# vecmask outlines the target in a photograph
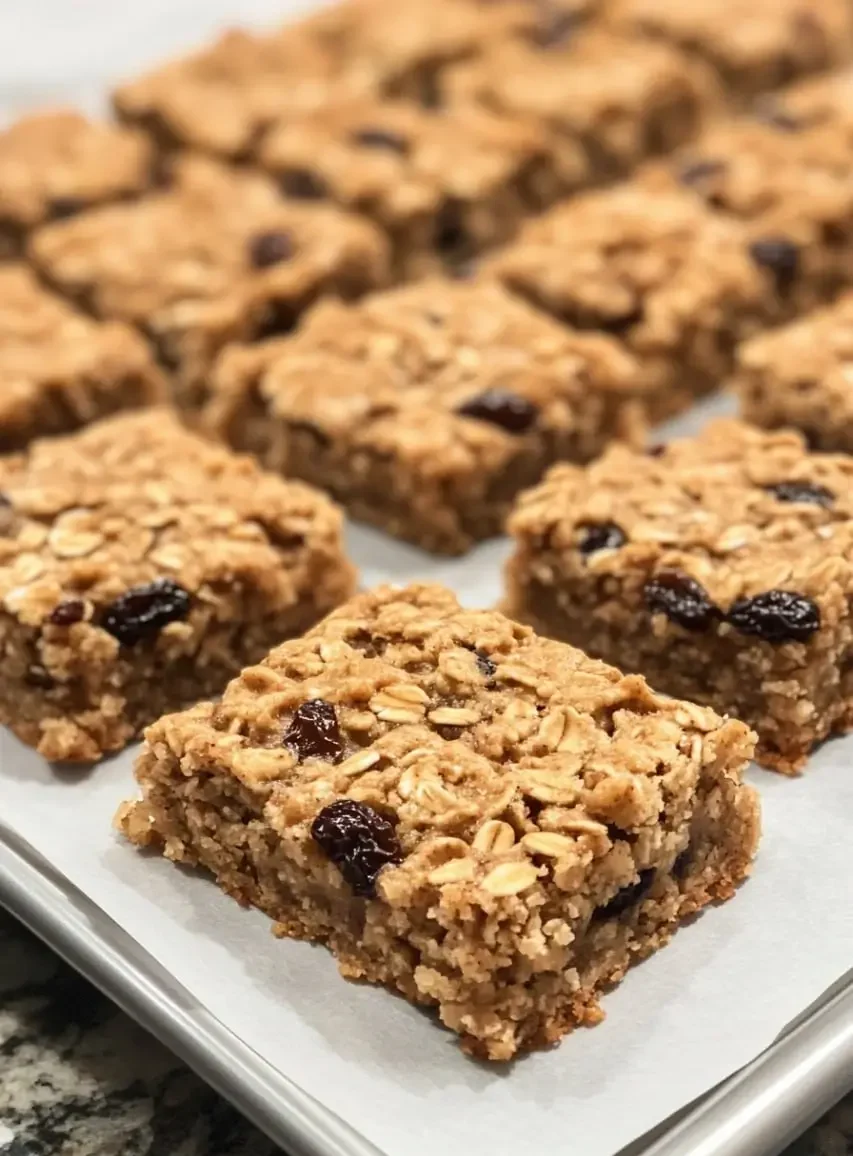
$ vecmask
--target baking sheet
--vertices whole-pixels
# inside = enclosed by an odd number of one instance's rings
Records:
[[[132,850],[111,834],[110,821],[118,803],[132,791],[132,750],[88,773],[51,768],[5,732],[0,732],[0,833],[23,840],[166,969],[205,1018],[213,1017],[305,1092],[329,1108],[390,1156],[557,1151],[587,1156],[610,1156],[746,1064],[853,965],[853,914],[849,878],[850,817],[853,813],[853,738],[829,743],[814,757],[804,778],[792,782],[756,769],[749,774],[762,790],[766,830],[755,874],[733,902],[707,913],[661,953],[634,970],[605,1002],[608,1018],[600,1028],[576,1032],[557,1049],[499,1068],[472,1063],[428,1016],[382,991],[344,983],[324,950],[273,940],[265,917],[239,909],[205,878]],[[88,109],[102,104],[104,83],[195,41],[229,18],[260,22],[307,5],[266,0],[150,0],[138,7],[102,0],[32,0],[28,5],[0,5],[0,114],[72,96]],[[351,546],[365,583],[422,578],[448,582],[469,605],[488,605],[498,597],[505,543],[490,543],[462,561],[434,560],[364,529],[352,529]]]

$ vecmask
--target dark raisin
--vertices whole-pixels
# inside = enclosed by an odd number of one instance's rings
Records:
[[[606,904],[598,909],[596,913],[596,918],[611,918],[619,915],[639,901],[646,892],[650,889],[655,878],[656,872],[654,868],[648,868],[639,872],[639,877],[637,881],[623,888]]]
[[[537,419],[538,409],[533,403],[509,391],[497,388],[487,390],[464,403],[457,411],[462,416],[472,418],[495,425],[509,433],[522,434],[528,431]]]
[[[257,235],[249,240],[249,257],[252,265],[258,268],[266,268],[289,259],[293,256],[294,248],[291,237],[286,232],[276,231],[269,231]]]
[[[660,458],[665,452],[667,447],[665,443],[656,443],[649,445],[646,449],[646,455],[653,458]]]
[[[343,748],[336,711],[333,705],[321,699],[314,699],[302,704],[296,711],[283,737],[283,744],[293,751],[301,762],[309,758],[316,758],[331,762],[338,762],[342,756]]]
[[[157,634],[168,623],[184,619],[189,612],[191,601],[189,593],[174,580],[166,577],[128,590],[105,609],[99,624],[123,645],[131,646]]]
[[[722,160],[708,159],[697,159],[697,160],[685,163],[678,169],[678,178],[681,183],[691,188],[701,184],[710,178],[722,176],[726,169],[726,165]]]
[[[577,29],[580,22],[577,13],[554,11],[549,12],[545,9],[536,27],[530,35],[535,45],[542,48],[551,48],[565,45],[571,38]]]
[[[452,199],[445,202],[437,212],[433,234],[433,243],[437,251],[442,257],[449,259],[462,254],[468,243],[468,235],[465,227],[463,207],[458,202]]]
[[[672,874],[674,878],[681,880],[685,877],[689,868],[692,858],[692,848],[688,845],[676,858],[672,867]]]
[[[487,654],[479,649],[474,651],[478,668],[485,677],[490,678],[495,674],[497,668],[495,664]]]
[[[77,197],[69,196],[63,196],[51,200],[48,206],[48,213],[50,218],[54,220],[66,219],[79,213],[86,207],[86,202]]]
[[[313,838],[324,853],[339,869],[345,880],[357,896],[374,897],[376,880],[383,866],[401,861],[402,854],[393,824],[369,805],[348,799],[339,799],[322,809],[312,823],[311,832]]]
[[[48,623],[59,626],[66,627],[82,621],[85,615],[85,603],[77,598],[60,601],[47,618]]]
[[[325,198],[327,194],[327,188],[324,181],[318,175],[307,169],[291,169],[283,172],[280,176],[280,185],[283,191],[287,196],[297,199],[317,200]]]
[[[352,139],[357,145],[368,148],[390,151],[402,155],[407,154],[409,149],[408,141],[401,134],[388,130],[376,128],[365,128],[355,131],[352,135]]]
[[[769,485],[764,488],[780,501],[792,503],[802,503],[813,504],[828,508],[835,502],[835,494],[827,488],[819,484],[806,481],[787,481]]]
[[[708,629],[721,615],[719,608],[711,601],[703,587],[693,579],[677,571],[663,571],[647,581],[644,588],[645,601],[652,611],[662,613],[672,621],[688,630],[699,632]]]
[[[627,537],[619,525],[613,522],[603,522],[599,523],[590,523],[581,527],[581,535],[578,545],[580,551],[584,556],[606,549],[617,549],[626,543]]]
[[[49,690],[55,687],[56,683],[54,678],[50,675],[44,667],[38,664],[34,664],[29,666],[24,676],[24,680],[26,684],[35,688],[45,690]]]
[[[728,611],[727,620],[740,632],[776,644],[792,641],[806,641],[820,629],[821,617],[819,608],[809,597],[789,591],[774,589],[749,598],[743,598],[736,601]]]
[[[784,294],[789,292],[798,274],[800,261],[800,251],[796,244],[784,237],[768,237],[754,241],[750,246],[750,254],[756,264],[772,273],[779,293]]]

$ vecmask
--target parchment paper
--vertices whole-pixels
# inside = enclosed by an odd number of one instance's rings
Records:
[[[110,832],[117,803],[132,793],[132,750],[86,773],[54,770],[5,732],[0,732],[0,825],[24,838],[144,947],[205,1008],[277,1068],[391,1156],[473,1156],[502,1153],[610,1156],[754,1058],[795,1017],[853,966],[853,908],[850,884],[853,738],[827,743],[798,781],[754,769],[749,774],[762,792],[765,832],[755,874],[734,900],[681,931],[669,947],[639,967],[605,1001],[607,1020],[601,1027],[574,1033],[555,1050],[525,1058],[509,1067],[486,1067],[463,1058],[452,1037],[425,1015],[383,991],[345,983],[324,950],[272,939],[266,918],[240,909],[205,878],[130,849]],[[195,39],[227,16],[262,19],[286,8],[260,0],[147,0],[140,6],[109,0],[30,0],[29,5],[0,5],[0,100],[7,111],[62,92],[94,102],[101,82]],[[445,581],[470,605],[488,605],[498,597],[506,543],[490,543],[461,561],[438,561],[362,528],[351,529],[351,548],[366,583],[424,578]]]

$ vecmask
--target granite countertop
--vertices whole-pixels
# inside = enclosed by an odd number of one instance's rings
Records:
[[[274,1156],[279,1150],[164,1048],[5,913],[0,910],[0,1156]],[[853,1156],[853,1094],[787,1150],[785,1156]]]

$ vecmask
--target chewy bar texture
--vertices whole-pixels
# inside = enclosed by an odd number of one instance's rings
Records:
[[[586,470],[560,465],[520,500],[508,524],[517,547],[508,569],[508,612],[627,671],[640,671],[661,690],[743,718],[759,735],[758,760],[787,774],[800,770],[815,743],[853,726],[851,591],[853,587],[853,458],[811,453],[796,432],[766,433],[734,420],[713,422],[696,438],[677,441],[646,456],[615,448]]]
[[[785,305],[777,290],[777,272],[757,261],[741,224],[715,216],[686,191],[657,191],[633,182],[581,195],[527,223],[514,241],[481,264],[484,274],[496,277],[509,289],[573,327],[612,334],[639,360],[641,376],[653,417],[662,418],[685,408],[697,397],[718,386],[731,370],[734,345],[773,319]]]
[[[739,777],[754,744],[746,726],[694,705],[656,697],[641,677],[627,677],[567,646],[542,639],[493,611],[463,611],[450,593],[432,585],[360,595],[300,640],[285,644],[230,684],[222,701],[162,719],[149,729],[136,772],[143,798],[120,809],[119,826],[138,845],[159,847],[171,860],[211,870],[224,891],[276,918],[282,935],[327,943],[345,977],[385,984],[415,1003],[434,1008],[470,1054],[497,1061],[555,1042],[576,1025],[600,1022],[599,996],[636,961],[664,945],[680,922],[712,900],[728,898],[750,869],[759,827],[757,795]]]
[[[754,338],[740,346],[734,380],[744,418],[756,425],[768,428],[793,427],[801,431],[811,448],[853,454],[853,295],[847,294],[831,307],[814,313],[791,325]]]
[[[300,119],[291,117],[270,131],[259,151],[260,162],[287,190],[311,188],[315,195],[372,218],[391,239],[397,270],[407,278],[462,264],[483,249],[509,239],[525,217],[551,203],[560,192],[576,188],[586,180],[581,163],[572,174],[556,172],[548,133],[534,123],[499,116],[476,108],[451,109],[439,116],[408,102],[352,101],[331,106]]]
[[[228,169],[206,159],[192,158],[175,165],[174,186],[129,205],[111,206],[41,229],[30,247],[36,265],[49,282],[97,316],[134,323],[153,341],[161,361],[173,370],[177,402],[191,410],[204,395],[207,374],[220,349],[231,340],[250,340],[291,329],[309,304],[325,292],[351,297],[382,283],[389,273],[386,239],[368,222],[329,206],[285,200],[271,180],[259,173]]]
[[[639,179],[657,189],[687,189],[712,210],[740,220],[747,227],[753,256],[775,275],[780,301],[792,315],[832,299],[840,288],[851,283],[851,256],[853,252],[853,191],[849,176],[853,158],[853,110],[847,118],[812,123],[787,108],[787,100],[772,98],[757,104],[752,116],[717,123],[675,157],[644,169]]]
[[[183,148],[194,149],[227,159],[246,159],[266,127],[288,109],[295,113],[322,104],[333,90],[332,59],[296,26],[288,26],[273,35],[237,30],[228,31],[210,45],[120,86],[113,94],[113,104],[120,119],[144,130],[161,152]]]
[[[829,70],[853,59],[853,13],[848,0],[614,0],[608,11],[612,23],[624,33],[638,34],[676,46],[714,68],[733,100],[748,100],[756,94],[774,89],[802,77]]]
[[[340,513],[320,494],[264,473],[247,458],[239,458],[184,431],[167,409],[110,418],[70,437],[34,442],[26,454],[0,459],[0,654],[0,720],[48,759],[86,763],[121,748],[157,716],[217,693],[244,664],[258,661],[274,643],[304,630],[352,592],[352,572],[342,553]]]
[[[589,460],[613,437],[642,438],[644,405],[633,360],[607,336],[572,333],[494,285],[433,279],[368,297],[353,306],[328,301],[317,306],[294,338],[225,353],[217,368],[205,424],[235,447],[255,453],[269,468],[312,482],[336,496],[354,516],[437,552],[460,553],[478,540],[499,533],[513,496],[540,476],[551,462],[565,458]]]
[[[646,158],[674,150],[694,137],[712,111],[719,110],[721,99],[715,80],[706,70],[669,47],[616,35],[594,27],[579,32],[555,26],[552,38],[500,40],[476,60],[449,71],[443,83],[449,105],[475,103],[503,116],[525,117],[546,127],[553,136],[554,168],[567,189],[622,177]]]
[[[43,287],[25,266],[11,262],[0,265],[0,454],[21,448],[37,436],[68,432],[114,412],[167,401],[167,384],[141,335],[123,323],[95,321],[69,307],[67,303]]]
[[[0,133],[0,260],[20,256],[31,231],[47,221],[70,217],[92,206],[137,196],[149,188],[155,178],[154,155],[151,144],[142,133],[90,121],[75,112],[62,110],[28,115]]]

